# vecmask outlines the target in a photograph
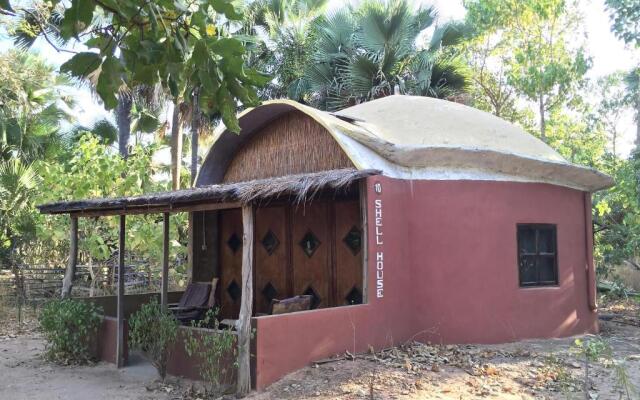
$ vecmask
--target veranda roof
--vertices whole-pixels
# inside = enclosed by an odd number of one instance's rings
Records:
[[[352,183],[365,177],[381,174],[378,170],[339,169],[305,174],[293,175],[235,183],[211,185],[174,191],[161,192],[128,197],[110,198],[99,198],[69,201],[55,202],[37,206],[40,212],[46,214],[80,214],[107,215],[164,212],[201,204],[220,203],[236,203],[245,204],[262,200],[284,197],[290,197],[295,202],[302,202],[312,199],[320,190],[329,189],[337,190],[344,189]]]

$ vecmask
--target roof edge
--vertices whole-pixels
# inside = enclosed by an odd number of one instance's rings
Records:
[[[465,173],[475,170],[488,175],[492,173],[504,180],[511,176],[515,180],[522,181],[548,183],[591,192],[607,189],[615,184],[611,177],[594,169],[563,161],[530,157],[522,154],[476,148],[467,148],[460,146],[409,146],[397,145],[386,140],[376,133],[376,127],[364,122],[349,123],[329,113],[286,99],[265,101],[260,106],[243,111],[238,116],[239,120],[245,119],[259,109],[265,111],[280,108],[278,112],[262,112],[258,121],[254,121],[252,132],[286,112],[296,110],[304,113],[326,129],[332,136],[357,169],[382,169],[385,175],[396,177],[414,177],[418,179],[430,179],[424,171],[451,169],[451,176],[459,176],[461,171]],[[205,165],[223,134],[229,131],[222,125],[215,130],[215,139],[207,153],[196,180],[198,184]]]
[[[241,125],[247,118],[256,113],[259,109],[263,111],[270,109],[275,112],[269,113],[265,112],[258,121],[252,121],[254,126],[250,127],[246,133],[241,130],[240,135],[250,135],[271,121],[288,112],[295,111],[300,111],[320,125],[332,136],[338,145],[356,168],[360,170],[367,169],[367,165],[360,162],[360,160],[353,156],[349,150],[340,139],[338,132],[346,132],[351,135],[356,136],[366,136],[368,132],[363,128],[347,122],[326,112],[310,107],[289,99],[279,99],[275,100],[269,100],[256,107],[249,108],[239,113],[237,117]],[[232,133],[221,123],[214,131],[214,139],[210,147],[204,157],[202,167],[198,172],[195,181],[197,186],[208,183],[201,182],[203,174],[209,173],[204,169],[205,165],[209,159],[216,151],[216,147],[225,133]],[[276,111],[277,107],[281,109]]]

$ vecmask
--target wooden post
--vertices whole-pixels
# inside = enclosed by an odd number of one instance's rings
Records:
[[[76,273],[77,260],[78,254],[78,220],[76,216],[71,216],[70,239],[70,249],[69,258],[63,281],[62,291],[61,294],[62,298],[67,298],[70,296],[74,278]]]
[[[168,302],[168,281],[169,259],[169,234],[170,226],[169,213],[164,212],[163,241],[163,262],[162,266],[161,289],[161,305],[163,310],[166,311]]]
[[[236,328],[238,336],[238,363],[237,386],[236,394],[239,396],[245,396],[251,389],[250,356],[251,324],[253,297],[253,267],[254,211],[252,205],[244,205],[242,209],[243,233],[242,260],[242,288],[241,303],[239,317]]]
[[[194,247],[194,241],[195,235],[194,233],[195,213],[196,212],[192,211],[188,213],[188,233],[187,256],[187,272],[186,281],[191,283],[193,276],[194,256],[195,252]]]
[[[117,290],[117,332],[116,355],[116,365],[118,369],[124,366],[124,312],[125,278],[125,242],[126,224],[125,215],[120,215],[119,245],[118,283]]]

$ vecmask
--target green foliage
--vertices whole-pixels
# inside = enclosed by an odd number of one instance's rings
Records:
[[[584,109],[579,109],[577,116],[571,114],[560,110],[553,110],[549,115],[546,139],[548,144],[560,153],[564,158],[573,163],[587,166],[595,168],[602,168],[606,151],[607,141],[606,135],[603,129],[590,121],[590,110]]]
[[[150,303],[145,304],[135,313],[129,318],[129,342],[133,348],[143,351],[157,370],[161,378],[165,380],[167,363],[173,344],[175,343],[178,331],[178,322],[170,311],[164,311],[154,298]]]
[[[607,8],[610,13],[610,17],[612,24],[612,30],[616,36],[624,41],[637,47],[640,47],[640,3],[635,0],[606,0],[605,3]]]
[[[217,318],[218,311],[208,310],[203,320],[192,322],[192,328],[205,328],[213,331],[207,331],[192,329],[185,331],[185,337],[184,342],[185,350],[189,356],[196,356],[200,358],[201,362],[199,370],[201,378],[215,391],[225,384],[230,384],[229,380],[233,372],[230,367],[237,368],[236,337],[231,328],[222,328]],[[230,366],[229,361],[234,361]]]
[[[288,97],[295,100],[301,100],[307,89],[304,78],[305,69],[310,62],[315,38],[312,27],[315,20],[320,17],[326,8],[327,0],[289,0],[285,1],[259,0],[247,4],[244,13],[243,29],[248,34],[254,35],[256,40],[247,40],[246,43],[249,48],[249,64],[274,77],[260,92],[262,99],[270,99]]]
[[[39,179],[33,166],[24,164],[20,159],[17,158],[5,161],[0,160],[0,261],[7,260],[11,263],[12,251],[21,245],[33,240],[35,233],[35,228],[32,216],[33,198],[36,194]]]
[[[614,156],[618,156],[618,146],[621,134],[619,126],[625,112],[630,108],[626,97],[627,93],[624,84],[625,73],[621,72],[616,72],[597,79],[596,85],[590,89],[595,92],[597,99],[597,103],[595,106],[595,114],[592,119],[606,132],[611,150]]]
[[[610,285],[610,290],[603,296],[609,299],[613,300],[624,299],[628,299],[630,291],[621,280],[618,276],[614,275],[612,278],[612,281]]]
[[[50,360],[64,364],[77,364],[89,362],[93,358],[92,348],[96,343],[97,330],[102,320],[101,314],[102,310],[94,304],[89,302],[71,299],[49,301],[44,306],[39,317],[40,326],[47,342],[46,355]]]
[[[584,76],[590,66],[590,61],[581,45],[579,27],[581,22],[576,1],[558,0],[541,1],[537,0],[469,0],[464,3],[467,9],[466,24],[474,29],[475,45],[467,49],[473,53],[479,46],[486,55],[475,65],[481,74],[487,74],[488,59],[498,60],[498,71],[475,82],[479,85],[477,93],[502,113],[506,107],[512,115],[515,107],[513,95],[518,94],[533,102],[540,118],[540,137],[546,141],[548,114],[579,101],[579,90],[584,87]]]
[[[640,157],[635,154],[627,160],[614,159],[605,164],[605,170],[611,173],[616,183],[614,187],[605,192],[597,193],[594,197],[594,229],[597,246],[595,255],[602,272],[607,276],[608,266],[623,263],[626,259],[633,260],[640,255],[640,204],[638,199],[639,187],[638,178],[640,174]]]
[[[71,121],[71,116],[64,111],[62,105],[72,106],[73,102],[64,91],[68,81],[54,73],[53,68],[37,55],[12,50],[0,54],[0,111],[0,160],[16,156],[28,162],[51,155],[65,145],[60,129],[61,121]]]
[[[576,339],[570,351],[585,359],[585,388],[589,388],[589,363],[595,362],[599,362],[603,364],[607,367],[613,368],[616,379],[616,386],[621,390],[625,397],[621,395],[620,399],[625,398],[628,400],[636,399],[637,389],[631,381],[624,364],[624,360],[618,361],[614,356],[613,349],[609,341],[599,336],[582,339]]]
[[[400,93],[445,98],[465,90],[467,83],[467,72],[462,60],[446,48],[457,43],[463,36],[462,26],[450,23],[437,25],[429,38],[420,40],[424,31],[433,25],[436,11],[431,7],[413,9],[408,1],[402,0],[386,2],[371,0],[360,3],[356,8],[344,8],[317,20],[314,25],[315,44],[311,63],[307,67],[303,86],[308,92],[306,98],[319,108],[333,110],[392,94],[398,86]]]
[[[156,149],[156,145],[134,147],[128,159],[121,158],[115,149],[104,144],[94,135],[83,135],[62,161],[40,161],[36,163],[39,176],[28,192],[31,199],[16,203],[23,211],[23,218],[19,221],[14,210],[11,220],[1,219],[0,224],[6,221],[16,224],[29,224],[33,232],[17,243],[14,255],[19,254],[22,262],[59,265],[68,253],[69,218],[65,216],[46,216],[38,213],[34,205],[55,201],[94,197],[124,196],[166,190],[168,184],[153,179],[162,172],[153,162],[152,157]],[[108,259],[117,249],[118,237],[118,218],[106,217],[97,219],[83,218],[79,220],[80,256],[86,260],[101,261]],[[127,250],[146,260],[152,265],[160,265],[162,261],[162,219],[155,215],[127,217]],[[174,259],[184,256],[187,237],[187,215],[180,213],[171,215],[171,235],[170,258]],[[37,190],[43,186],[48,190]],[[29,232],[20,229],[15,232]]]
[[[152,2],[144,0],[106,1],[74,0],[70,1],[55,0],[37,3],[32,10],[15,7],[18,20],[14,35],[27,44],[30,36],[45,36],[50,42],[49,33],[53,31],[60,42],[76,41],[85,45],[90,50],[78,53],[61,66],[61,70],[78,79],[90,79],[107,109],[114,109],[118,103],[117,95],[124,84],[130,88],[160,84],[176,101],[189,97],[192,88],[199,88],[200,96],[199,107],[208,115],[220,114],[225,124],[233,131],[239,131],[235,113],[237,101],[245,106],[256,106],[259,101],[255,88],[266,83],[267,79],[252,69],[244,67],[245,49],[241,42],[232,36],[224,23],[243,19],[230,0],[166,1]]]
[[[611,353],[612,350],[611,347],[607,341],[600,337],[594,337],[586,340],[580,339],[575,339],[574,344],[573,350],[584,357],[589,361],[598,361],[602,357]]]
[[[89,127],[82,126],[78,125],[73,127],[71,131],[66,134],[74,141],[72,142],[78,142],[83,135],[92,135],[99,139],[101,143],[110,145],[116,142],[118,138],[118,132],[116,127],[109,121],[105,119],[97,120]]]

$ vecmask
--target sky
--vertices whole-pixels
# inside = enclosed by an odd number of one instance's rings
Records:
[[[587,49],[593,61],[593,65],[587,76],[594,79],[621,70],[629,69],[640,62],[640,55],[636,52],[626,48],[623,42],[619,40],[611,33],[608,15],[605,10],[604,0],[587,0],[583,11],[587,38]],[[78,105],[74,111],[79,123],[86,126],[98,119],[110,116],[93,96],[87,88],[73,90]],[[464,18],[465,11],[461,0],[417,0],[422,3],[435,5],[441,20],[460,19]],[[635,126],[632,113],[630,112],[625,117],[619,128],[622,133],[621,143],[619,143],[620,155],[625,156],[632,150],[635,133]],[[38,40],[35,47],[37,51],[53,64],[59,65],[71,56],[67,53],[58,53],[42,40]],[[13,44],[8,40],[0,37],[0,50],[8,49]],[[345,2],[338,0],[331,0],[329,6],[333,8],[338,7]]]

